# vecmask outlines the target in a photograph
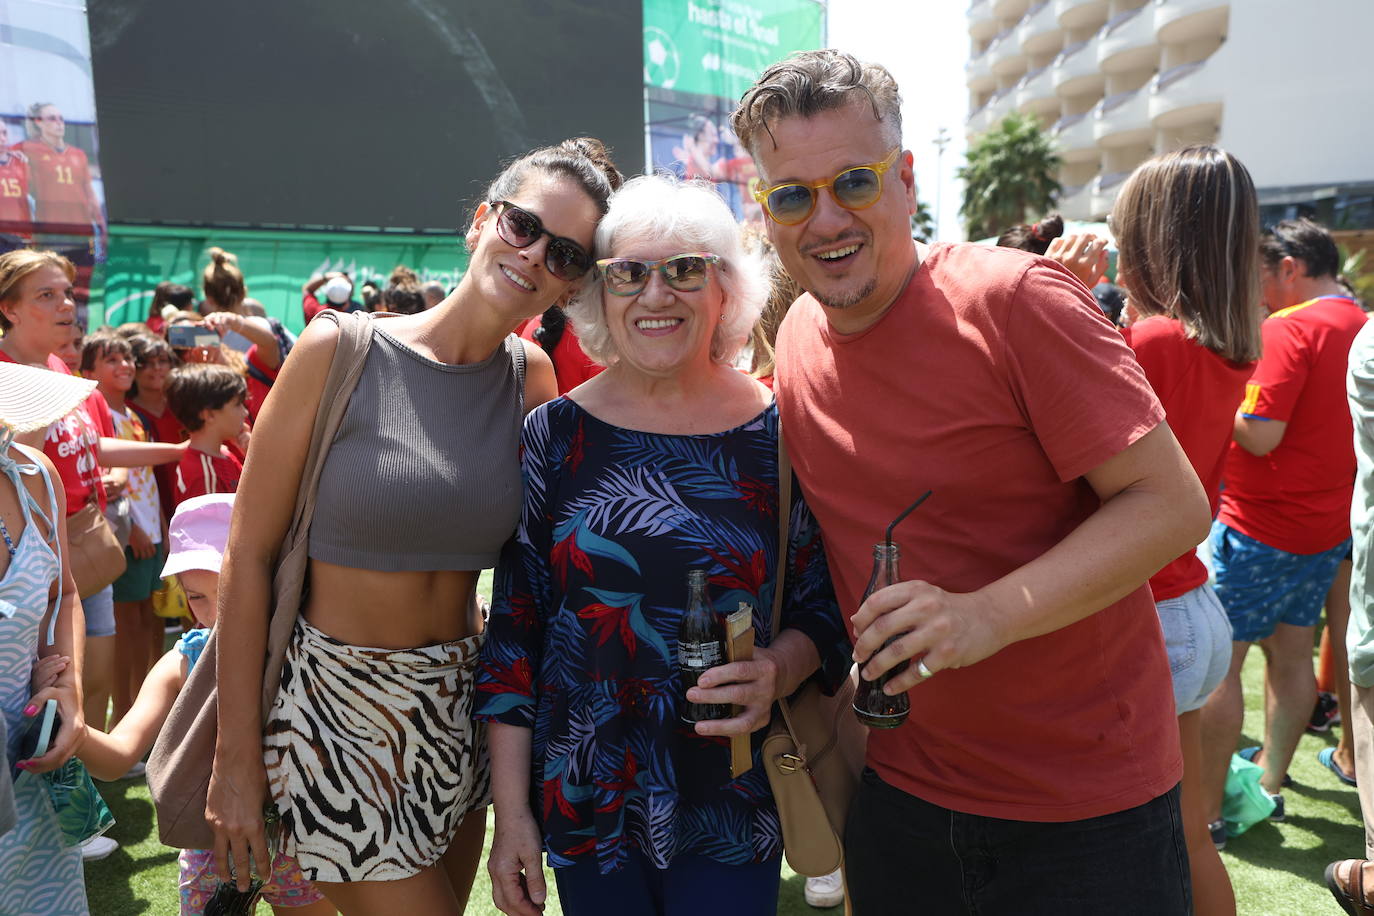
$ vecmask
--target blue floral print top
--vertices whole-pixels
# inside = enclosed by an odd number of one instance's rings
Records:
[[[721,614],[751,605],[757,645],[768,645],[777,549],[777,405],[741,426],[715,435],[667,435],[623,429],[604,423],[565,397],[538,407],[527,419],[521,441],[525,496],[518,532],[504,549],[496,574],[494,600],[477,681],[477,719],[532,728],[531,807],[541,822],[549,865],[566,866],[594,858],[603,874],[617,870],[635,849],[662,869],[679,853],[699,854],[730,865],[757,862],[781,855],[781,829],[758,753],[764,731],[754,734],[754,768],[732,782],[727,739],[701,737],[678,719],[682,699],[676,664],[676,634],[687,595],[687,570],[707,569],[710,600]],[[851,647],[836,603],[817,524],[794,485],[782,626],[808,635],[823,661],[817,676],[832,691],[849,670]]]

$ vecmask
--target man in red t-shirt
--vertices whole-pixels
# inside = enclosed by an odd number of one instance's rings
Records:
[[[31,215],[29,197],[29,171],[26,157],[19,151],[9,147],[8,126],[0,119],[0,233],[21,234],[31,231]]]
[[[1367,317],[1337,281],[1339,254],[1327,230],[1306,219],[1281,222],[1262,238],[1262,295],[1270,314],[1263,324],[1263,352],[1238,412],[1224,474],[1226,487],[1211,538],[1218,592],[1233,627],[1233,660],[1226,679],[1204,707],[1204,788],[1211,818],[1218,818],[1228,764],[1243,727],[1242,663],[1253,642],[1265,646],[1268,705],[1264,744],[1240,751],[1266,768],[1261,784],[1276,800],[1275,820],[1284,817],[1280,788],[1317,696],[1311,657],[1314,629],[1325,603],[1343,689],[1338,691],[1343,715],[1349,715],[1344,636],[1349,599],[1332,602],[1327,597],[1341,563],[1350,556],[1350,513],[1356,465],[1351,420],[1344,390],[1348,353]],[[1352,775],[1354,771],[1353,748],[1347,739],[1328,765]]]
[[[733,116],[734,130],[756,158],[769,235],[790,275],[807,291],[788,313],[778,336],[776,381],[783,427],[800,484],[823,530],[837,592],[870,679],[909,661],[885,689],[908,696],[912,711],[900,726],[869,733],[866,775],[853,802],[845,838],[849,890],[857,913],[928,912],[1108,912],[1127,900],[1141,913],[1185,914],[1189,893],[1177,788],[1182,769],[1168,663],[1147,579],[1205,535],[1208,513],[1206,497],[1132,354],[1078,281],[1054,263],[1009,249],[915,244],[908,229],[915,202],[912,153],[901,150],[898,88],[884,69],[829,49],[796,55],[766,71]],[[934,495],[894,532],[906,580],[859,604],[872,549],[896,514],[928,488]]]

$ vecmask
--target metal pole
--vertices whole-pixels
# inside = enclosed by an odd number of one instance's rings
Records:
[[[941,125],[938,130],[933,142],[937,150],[936,193],[935,216],[935,235],[937,239],[940,234],[942,211],[942,187],[943,183],[942,166],[942,160],[945,149],[949,142],[948,130]]]

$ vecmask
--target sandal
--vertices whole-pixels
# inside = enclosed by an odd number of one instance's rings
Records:
[[[1374,916],[1374,904],[1370,903],[1365,895],[1364,880],[1364,867],[1367,861],[1362,859],[1353,859],[1334,862],[1327,866],[1324,873],[1326,886],[1348,916]],[[1350,862],[1352,866],[1344,884],[1337,875],[1338,866]],[[1353,876],[1355,886],[1352,890],[1348,883]]]
[[[1327,768],[1343,783],[1350,786],[1357,786],[1357,780],[1355,774],[1347,774],[1336,762],[1334,758],[1335,748],[1331,747],[1325,747],[1318,752],[1317,758],[1320,763]]]

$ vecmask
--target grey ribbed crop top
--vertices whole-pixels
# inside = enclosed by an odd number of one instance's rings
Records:
[[[308,546],[309,557],[348,567],[387,571],[476,570],[494,566],[502,546],[516,528],[522,501],[522,482],[518,454],[522,418],[525,359],[521,341],[512,334],[486,361],[452,366],[425,357],[386,333],[377,322],[359,381],[322,469]]]

